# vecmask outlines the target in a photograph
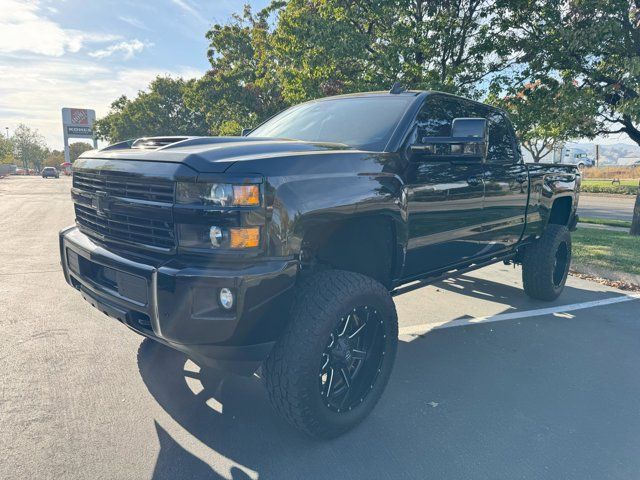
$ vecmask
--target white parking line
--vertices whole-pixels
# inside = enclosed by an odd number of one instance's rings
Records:
[[[600,300],[558,306],[540,309],[514,312],[514,313],[499,314],[491,316],[465,318],[437,323],[415,325],[399,328],[399,335],[418,335],[426,333],[430,330],[463,326],[484,323],[494,322],[561,313],[602,306],[626,302],[640,299],[640,293],[633,293]]]

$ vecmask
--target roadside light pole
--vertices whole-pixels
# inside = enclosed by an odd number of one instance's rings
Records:
[[[5,127],[6,133],[6,137],[8,141],[9,138],[9,127]]]

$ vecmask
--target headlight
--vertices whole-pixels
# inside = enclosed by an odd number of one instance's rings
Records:
[[[221,250],[254,249],[260,247],[260,227],[256,226],[248,226],[244,227],[234,226],[227,227],[213,226],[209,226],[205,224],[178,224],[179,244],[182,247],[202,249],[223,249]]]
[[[260,192],[259,185],[252,184],[244,185],[237,185],[222,183],[196,183],[178,182],[176,198],[178,204],[199,204],[223,206],[255,206],[260,205]]]

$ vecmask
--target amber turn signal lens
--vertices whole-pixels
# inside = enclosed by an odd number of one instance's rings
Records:
[[[232,228],[229,230],[230,234],[230,248],[251,248],[259,246],[260,234],[259,227],[253,227],[249,228]]]
[[[247,206],[260,205],[259,186],[257,185],[233,185],[233,191],[234,205]]]

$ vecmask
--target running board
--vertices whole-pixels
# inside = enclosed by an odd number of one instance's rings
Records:
[[[397,287],[390,292],[392,296],[396,296],[422,288],[445,279],[455,277],[464,273],[475,270],[503,261],[511,260],[515,257],[516,253],[509,253],[511,254],[495,257],[481,262],[473,263],[465,267],[449,270],[434,276],[428,276],[414,280],[410,283],[403,286]]]

